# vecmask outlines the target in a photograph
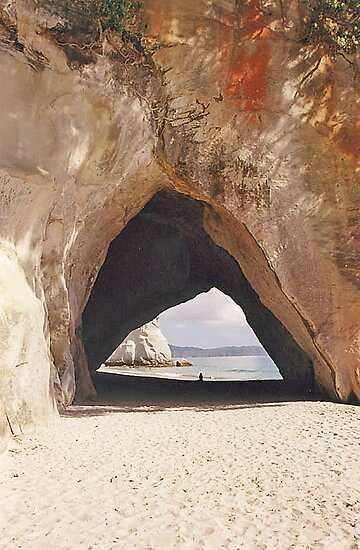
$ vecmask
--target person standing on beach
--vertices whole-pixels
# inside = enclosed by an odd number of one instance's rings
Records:
[[[201,381],[202,383],[203,379],[203,375],[201,371],[199,374],[199,381]]]

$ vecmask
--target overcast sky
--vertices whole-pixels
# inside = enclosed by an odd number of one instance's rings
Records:
[[[233,300],[216,289],[212,289],[207,293],[202,293],[192,300],[165,311],[160,317],[160,328],[170,343],[174,345],[203,347],[207,348],[234,345],[259,345],[257,338],[247,323],[245,316],[242,310]]]

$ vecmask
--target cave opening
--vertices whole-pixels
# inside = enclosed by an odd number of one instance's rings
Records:
[[[277,380],[282,379],[280,372],[259,341],[249,324],[241,307],[233,301],[231,297],[224,294],[215,287],[209,291],[198,295],[193,299],[165,311],[158,317],[159,329],[169,343],[170,350],[174,363],[183,361],[191,363],[191,368],[182,369],[181,376],[188,378],[196,378],[201,371],[204,380],[222,381],[261,380]],[[179,374],[170,368],[166,370],[166,375]]]
[[[206,206],[203,202],[174,191],[164,190],[158,192],[110,244],[107,256],[99,272],[82,317],[82,336],[89,369],[96,387],[97,382],[96,371],[132,330],[151,321],[165,310],[190,300],[200,294],[215,288],[232,298],[243,310],[247,320],[261,344],[277,366],[287,386],[302,391],[311,391],[313,384],[313,369],[311,360],[280,321],[262,302],[246,278],[237,261],[211,238],[204,227],[204,213]]]
[[[133,330],[120,344],[113,353],[97,371],[103,373],[162,378],[177,380],[198,380],[201,372],[203,380],[217,382],[223,381],[276,380],[282,379],[280,372],[259,341],[247,321],[243,310],[232,299],[214,287],[210,291],[198,294],[195,298],[164,311],[160,316],[148,323]]]

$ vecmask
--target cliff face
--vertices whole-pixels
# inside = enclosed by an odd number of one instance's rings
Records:
[[[84,52],[55,42],[51,29],[58,21],[39,2],[2,2],[0,54],[0,175],[0,380],[4,425],[16,430],[42,421],[74,398],[76,376],[79,395],[93,392],[81,336],[82,314],[110,243],[159,190],[169,189],[203,204],[200,225],[204,235],[233,258],[263,308],[271,313],[313,365],[315,381],[329,396],[345,401],[360,397],[359,201],[358,156],[359,149],[358,86],[352,59],[332,59],[318,47],[302,44],[297,31],[303,18],[298,2],[266,2],[266,8],[257,1],[199,0],[147,0],[140,24],[147,53],[126,53],[110,38],[84,58]]]

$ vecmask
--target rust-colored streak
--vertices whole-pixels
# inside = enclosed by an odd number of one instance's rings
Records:
[[[355,160],[360,161],[360,116],[352,127],[344,127],[337,135],[335,140],[341,150],[349,157]]]
[[[229,99],[233,100],[238,108],[248,111],[257,111],[262,108],[266,98],[268,69],[270,57],[270,46],[267,42],[262,42],[254,48],[254,52],[249,52],[244,48],[240,48],[235,59],[232,62],[228,76],[228,80],[226,89],[226,93]]]
[[[239,110],[248,112],[252,114],[262,109],[267,96],[267,85],[269,74],[271,47],[270,39],[272,32],[265,25],[265,17],[259,6],[259,0],[250,0],[243,8],[239,16],[238,29],[234,30],[234,25],[231,25],[231,18],[223,14],[222,21],[224,26],[221,34],[220,45],[222,53],[222,61],[223,73],[221,79],[225,96]]]
[[[147,3],[147,9],[146,9],[148,21],[148,26],[145,34],[150,37],[160,40],[166,40],[172,33],[172,22],[173,12],[171,4],[168,0],[152,0],[152,2]]]
[[[244,38],[248,39],[251,38],[256,38],[257,34],[265,32],[269,33],[270,31],[264,28],[265,21],[264,13],[260,7],[260,0],[249,0],[244,6],[242,10],[241,17],[245,34]]]

